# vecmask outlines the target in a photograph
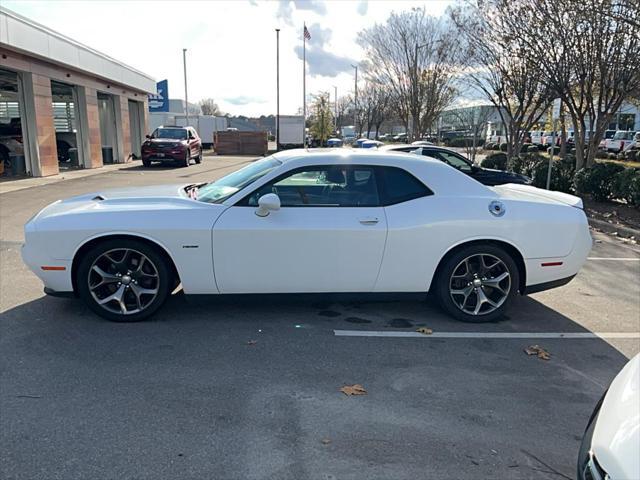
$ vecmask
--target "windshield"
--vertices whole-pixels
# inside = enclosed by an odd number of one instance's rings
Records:
[[[185,129],[181,129],[175,128],[176,129],[164,128],[158,128],[153,132],[152,138],[165,139],[172,139],[183,140],[187,139],[187,132]]]
[[[613,138],[614,140],[618,140],[631,139],[633,135],[633,132],[623,131],[619,131],[617,132],[616,132]]]
[[[266,157],[226,176],[212,183],[201,186],[197,191],[196,198],[197,200],[210,203],[221,203],[228,198],[240,190],[254,182],[268,173],[274,168],[283,163],[273,157]]]

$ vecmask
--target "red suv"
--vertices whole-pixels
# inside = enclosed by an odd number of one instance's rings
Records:
[[[147,139],[143,144],[141,150],[143,166],[149,167],[153,161],[162,162],[177,162],[180,166],[187,167],[190,165],[190,160],[194,159],[197,164],[201,163],[202,159],[202,142],[194,128],[188,127],[160,126],[151,135],[147,135]]]

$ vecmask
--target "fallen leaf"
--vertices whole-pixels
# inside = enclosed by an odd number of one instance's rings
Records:
[[[255,340],[251,340],[247,342],[247,345],[250,346],[256,345],[257,341]]]
[[[539,358],[545,360],[549,360],[550,358],[550,353],[538,345],[534,345],[530,346],[524,350],[527,354],[528,355],[535,355]]]
[[[331,443],[331,440],[327,438],[323,438],[321,441],[322,444],[327,445]]]
[[[343,393],[348,396],[355,395],[365,395],[368,393],[367,392],[362,385],[358,384],[353,384],[355,385],[346,385],[344,386],[339,390]]]
[[[431,335],[433,332],[433,330],[429,328],[425,327],[421,327],[416,330],[419,333],[426,335]]]

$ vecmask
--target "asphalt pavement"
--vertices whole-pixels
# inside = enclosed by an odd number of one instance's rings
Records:
[[[0,194],[0,477],[4,479],[419,479],[573,479],[579,442],[593,407],[622,366],[640,350],[640,249],[597,232],[590,259],[576,279],[565,287],[518,299],[507,319],[479,326],[457,322],[444,315],[430,300],[347,301],[321,296],[263,298],[209,298],[193,302],[179,293],[149,322],[115,325],[95,316],[77,300],[44,297],[41,283],[21,262],[22,225],[40,208],[60,198],[115,187],[213,180],[253,160],[240,157],[206,157],[202,164],[183,169],[130,166],[100,174]],[[551,353],[549,361],[527,355],[523,350],[536,343]],[[368,394],[346,397],[339,388],[361,384]],[[434,330],[432,335],[416,334],[420,326]]]

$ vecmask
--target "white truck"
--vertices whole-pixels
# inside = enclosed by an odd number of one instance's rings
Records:
[[[225,131],[228,126],[228,118],[205,115],[189,115],[189,125],[195,128],[202,142],[204,148],[211,148],[214,142],[214,133],[220,131]],[[175,115],[175,124],[179,126],[186,126],[186,119],[184,115]]]
[[[280,115],[279,120],[279,133],[278,137],[279,141],[278,149],[303,148],[304,138],[303,127],[304,129],[304,121],[302,116],[292,115]]]

